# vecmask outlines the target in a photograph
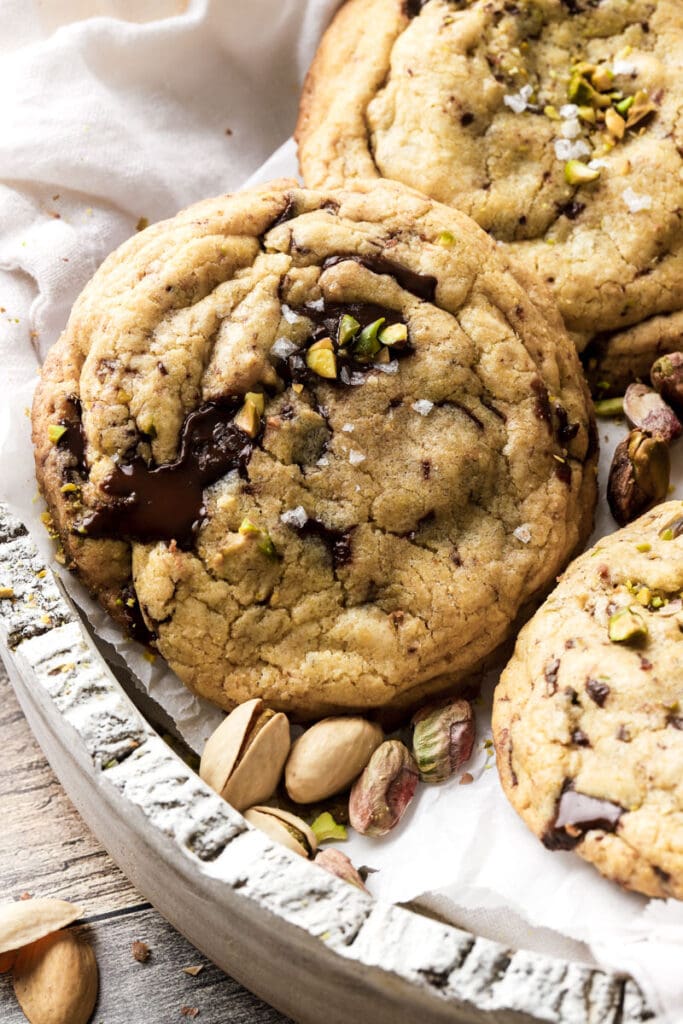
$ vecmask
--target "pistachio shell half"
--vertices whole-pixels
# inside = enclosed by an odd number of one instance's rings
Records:
[[[50,898],[37,898],[0,905],[0,954],[17,950],[67,926],[82,916],[82,908],[62,900]]]
[[[311,858],[315,855],[317,848],[317,841],[315,835],[306,823],[299,817],[281,809],[264,806],[254,806],[245,812],[244,817],[247,822],[266,834],[272,839],[305,858]]]
[[[360,875],[348,857],[342,851],[332,848],[318,852],[314,859],[314,863],[328,872],[355,886],[365,892],[368,891]]]
[[[21,1008],[31,1024],[87,1024],[94,1010],[98,989],[98,974],[95,956],[91,947],[69,931],[59,931],[24,948],[17,955],[13,970],[14,991]]]
[[[262,700],[257,698],[239,705],[211,735],[205,746],[200,763],[200,777],[229,803],[239,811],[270,798],[278,785],[290,747],[289,723],[286,716],[266,708]]]
[[[293,745],[285,769],[285,784],[290,798],[297,803],[311,803],[325,799],[345,789],[355,780],[365,767],[373,753],[382,742],[384,737],[381,727],[360,717],[331,717],[320,721],[307,730]]]

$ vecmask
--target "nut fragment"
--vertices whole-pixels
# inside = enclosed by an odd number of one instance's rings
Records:
[[[318,376],[328,379],[335,379],[337,375],[337,363],[331,340],[329,339],[323,339],[310,347],[306,354],[306,366]]]
[[[683,412],[683,352],[672,352],[657,359],[652,366],[650,372],[651,381],[653,386],[666,402],[670,403],[677,411]]]
[[[633,430],[616,448],[610,470],[607,489],[608,502],[613,516],[619,525],[626,525],[648,508],[665,498],[668,492],[670,469],[669,449],[665,443],[638,430]]]
[[[241,810],[270,798],[278,784],[290,747],[289,723],[286,716],[266,708],[262,700],[257,698],[239,705],[212,734],[204,747],[199,772],[201,778],[235,808]]]
[[[59,931],[25,947],[17,955],[13,970],[14,991],[21,1008],[31,1024],[86,1024],[93,1012],[98,992],[98,974],[96,960],[92,948],[69,931]]]
[[[565,164],[564,173],[566,182],[571,185],[579,185],[591,183],[597,180],[600,176],[600,172],[599,168],[592,168],[577,159],[571,159]]]
[[[313,832],[303,820],[295,815],[281,809],[264,806],[256,806],[251,808],[244,813],[245,820],[277,842],[303,857],[311,858],[315,855],[317,848],[317,841]]]
[[[646,621],[641,612],[634,608],[622,608],[609,617],[608,624],[608,637],[611,642],[624,643],[642,640],[648,636],[648,629]]]
[[[318,844],[331,840],[347,840],[347,832],[344,825],[336,822],[333,816],[330,812],[322,812],[311,824],[311,828],[315,835]]]
[[[349,803],[349,819],[353,828],[360,833],[373,836],[383,836],[397,825],[413,798],[419,777],[417,766],[409,750],[399,740],[390,740],[383,743],[376,749],[364,771],[352,788]]]
[[[458,771],[471,755],[475,734],[475,724],[471,706],[466,700],[447,700],[420,710],[414,717],[413,751],[422,780],[427,783],[438,783],[446,780]]]
[[[318,852],[313,862],[323,869],[365,892],[368,891],[360,875],[350,860],[343,852],[333,848],[328,849]]]
[[[139,940],[136,940],[132,943],[131,950],[132,957],[139,963],[144,963],[148,961],[150,956],[150,950],[147,944]]]
[[[62,900],[49,898],[38,898],[0,905],[0,954],[16,950],[63,928],[75,921],[82,916],[82,908]]]
[[[371,723],[360,717],[331,717],[320,721],[309,729],[294,743],[285,768],[285,782],[288,794],[296,803],[310,803],[325,799],[347,788],[358,776],[367,764],[371,756],[383,740],[383,731],[379,725]]]
[[[681,434],[682,428],[681,424],[673,411],[656,391],[641,383],[634,383],[629,386],[625,392],[623,405],[624,413],[630,425],[648,433],[666,443],[670,443]]]

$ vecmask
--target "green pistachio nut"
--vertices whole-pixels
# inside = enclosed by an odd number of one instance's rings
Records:
[[[356,336],[360,329],[360,324],[352,315],[345,314],[340,318],[337,339],[339,347],[344,347]]]
[[[357,359],[364,360],[369,360],[380,351],[381,344],[378,338],[378,333],[380,329],[385,322],[385,318],[381,317],[366,326],[361,332],[354,344],[354,354]]]
[[[608,636],[610,641],[616,643],[634,643],[644,640],[648,635],[648,628],[644,617],[638,609],[629,607],[621,609],[610,616],[608,623]]]

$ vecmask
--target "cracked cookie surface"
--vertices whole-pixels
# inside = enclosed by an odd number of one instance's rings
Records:
[[[336,710],[406,707],[457,682],[502,642],[521,607],[546,587],[590,530],[595,497],[596,448],[590,407],[576,356],[552,302],[468,217],[391,182],[367,184],[352,192],[318,193],[281,180],[251,191],[205,201],[138,234],[107,259],[74,306],[67,328],[46,361],[32,411],[37,474],[68,562],[120,623],[153,633],[158,648],[188,687],[225,707],[255,696],[303,718]]]
[[[569,566],[557,587],[519,636],[516,649],[495,693],[493,722],[499,772],[504,789],[514,808],[550,850],[573,849],[609,878],[649,896],[683,898],[683,570],[683,502],[671,501],[603,540]]]
[[[315,187],[349,185],[357,179],[382,177],[400,181],[463,210],[544,278],[554,291],[567,326],[580,351],[595,338],[599,361],[612,338],[621,352],[641,346],[646,323],[655,352],[680,348],[683,301],[683,129],[680,110],[683,97],[683,8],[679,2],[634,0],[522,0],[513,4],[500,0],[347,0],[324,38],[305,85],[297,131],[300,163],[306,184]]]

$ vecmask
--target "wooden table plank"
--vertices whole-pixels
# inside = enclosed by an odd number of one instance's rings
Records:
[[[63,791],[31,733],[0,662],[0,748],[3,754],[3,769],[0,773],[0,811],[4,823],[0,833],[0,901],[16,899],[23,893],[57,896],[83,905],[87,923],[82,929],[96,949],[100,973],[101,994],[92,1024],[161,1024],[192,1019],[181,1014],[182,1007],[198,1008],[200,1024],[285,1024],[285,1019],[212,965],[145,902],[87,829]],[[27,1024],[15,1000],[9,975],[0,975],[0,1021],[4,1024]],[[147,963],[141,965],[132,958],[131,945],[136,939],[146,942],[152,953]],[[181,968],[199,964],[205,965],[196,979],[185,974]]]

